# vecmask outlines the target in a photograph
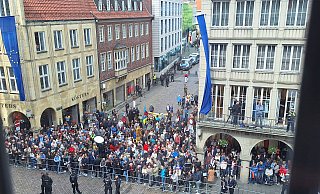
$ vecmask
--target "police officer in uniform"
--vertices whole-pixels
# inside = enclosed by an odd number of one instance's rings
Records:
[[[235,188],[237,184],[237,183],[233,176],[230,176],[229,180],[228,181],[229,193],[232,194],[234,193]]]
[[[121,180],[117,175],[115,178],[116,192],[116,194],[120,194],[120,192]]]
[[[77,194],[76,193],[77,190],[78,194],[82,194],[81,193],[78,187],[78,178],[76,172],[73,170],[70,176],[70,183],[72,184],[73,194]]]
[[[105,190],[105,194],[112,194],[112,181],[108,175],[107,179],[104,179],[103,183],[104,181]]]
[[[41,194],[51,194],[52,192],[52,185],[53,181],[52,180],[49,176],[48,173],[44,173],[46,174],[42,174],[41,179],[42,180],[41,189],[42,190]]]

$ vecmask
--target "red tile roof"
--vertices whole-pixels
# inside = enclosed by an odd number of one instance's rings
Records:
[[[94,19],[93,14],[96,18],[101,19],[110,19],[133,18],[138,18],[153,17],[150,13],[146,8],[146,6],[143,7],[143,11],[108,11],[103,11],[99,12],[93,0],[40,0],[24,0],[24,6],[25,16],[26,20],[36,21],[69,20],[73,20]]]

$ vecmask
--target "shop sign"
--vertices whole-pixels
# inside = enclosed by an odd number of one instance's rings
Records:
[[[75,95],[72,99],[72,101],[74,101],[85,97],[89,95],[89,93],[87,92],[85,93],[83,93],[79,95]]]
[[[16,106],[18,105],[14,104],[0,103],[0,107],[3,108],[11,109],[15,109],[18,107]]]

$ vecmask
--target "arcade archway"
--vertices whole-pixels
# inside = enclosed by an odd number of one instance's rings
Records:
[[[31,124],[29,120],[26,116],[26,115],[18,111],[13,111],[15,112],[10,113],[8,117],[9,125],[14,127],[19,130],[21,129],[25,129],[29,130],[31,128]]]
[[[44,110],[41,115],[40,122],[40,123],[42,127],[46,127],[54,125],[56,121],[56,114],[54,109],[52,108],[48,108]]]

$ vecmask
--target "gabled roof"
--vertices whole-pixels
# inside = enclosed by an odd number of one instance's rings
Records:
[[[25,16],[26,20],[37,21],[63,20],[75,20],[94,19],[93,15],[89,12],[91,11],[87,5],[92,0],[34,0],[23,0],[24,6]],[[93,1],[92,2],[94,5]]]

